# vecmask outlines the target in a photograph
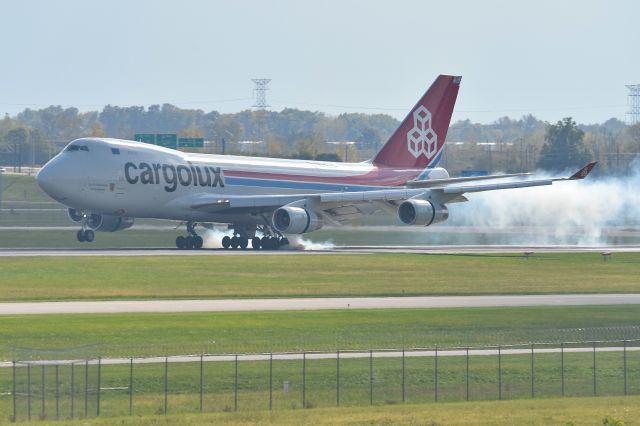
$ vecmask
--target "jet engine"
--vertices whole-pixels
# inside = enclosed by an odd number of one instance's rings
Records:
[[[108,215],[92,214],[87,218],[87,225],[92,231],[113,232],[130,228],[134,223],[134,218],[130,217],[125,217]]]
[[[301,234],[314,231],[320,229],[323,224],[321,220],[315,212],[300,207],[286,206],[278,209],[273,213],[272,221],[274,228],[278,231],[285,234]]]
[[[443,205],[431,203],[431,201],[419,199],[409,199],[400,204],[398,211],[398,216],[403,223],[409,225],[417,225],[428,226],[432,224],[445,221],[449,215],[447,207]]]
[[[68,212],[68,216],[70,220],[76,223],[81,223],[84,218],[84,216],[82,212],[78,210],[69,207]]]

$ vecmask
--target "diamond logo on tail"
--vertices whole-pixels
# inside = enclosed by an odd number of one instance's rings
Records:
[[[437,152],[437,135],[431,126],[432,120],[432,115],[424,106],[420,105],[413,113],[413,118],[414,126],[407,134],[407,143],[409,152],[416,158],[424,154],[427,159],[431,159]]]

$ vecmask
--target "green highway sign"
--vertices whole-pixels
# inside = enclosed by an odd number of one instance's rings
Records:
[[[164,147],[173,149],[177,149],[177,135],[175,134],[157,134],[156,137],[156,145]]]
[[[181,147],[198,148],[202,148],[204,143],[204,139],[202,138],[179,138],[178,141],[178,147],[183,148]]]
[[[154,134],[135,134],[134,136],[134,140],[140,142],[151,144],[155,144],[156,142],[156,135]]]

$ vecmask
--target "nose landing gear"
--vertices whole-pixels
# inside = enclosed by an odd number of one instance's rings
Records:
[[[177,249],[186,249],[190,250],[195,249],[201,249],[203,246],[203,240],[195,231],[196,223],[192,222],[187,222],[187,230],[190,235],[186,236],[178,236],[175,242]]]
[[[79,242],[93,242],[95,237],[94,231],[90,229],[86,229],[82,228],[84,229],[78,230],[76,235]]]

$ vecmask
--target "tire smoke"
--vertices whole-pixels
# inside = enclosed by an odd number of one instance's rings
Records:
[[[640,225],[640,160],[633,163],[633,173],[625,177],[595,179],[590,177],[580,181],[556,182],[551,186],[536,187],[471,194],[466,195],[470,202],[450,204],[451,218],[446,225],[480,227],[490,231],[508,231],[509,244],[590,245],[611,244],[611,230],[617,231],[621,234]],[[552,177],[537,173],[536,178]],[[515,228],[519,228],[523,232],[519,234]]]

